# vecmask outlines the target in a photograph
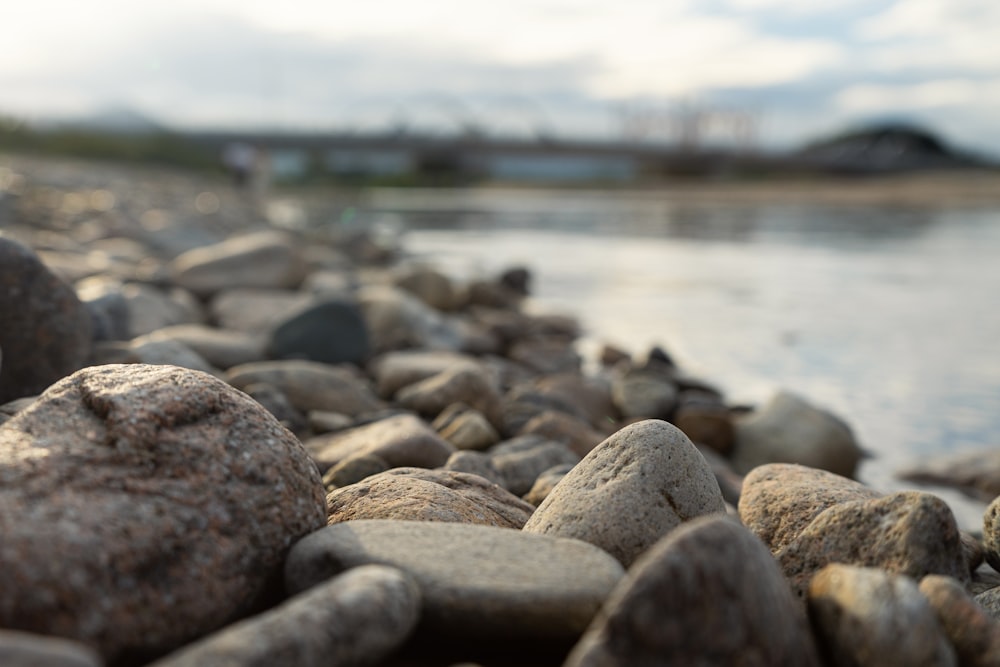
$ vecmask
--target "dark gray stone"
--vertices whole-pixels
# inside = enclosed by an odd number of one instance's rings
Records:
[[[270,337],[268,352],[271,357],[278,359],[304,359],[331,364],[348,363],[363,364],[371,353],[367,326],[360,308],[355,302],[337,299],[318,303],[284,321],[275,328]]]

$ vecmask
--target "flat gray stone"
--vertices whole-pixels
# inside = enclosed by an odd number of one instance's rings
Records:
[[[803,608],[793,598],[781,572],[767,548],[737,521],[719,516],[694,519],[666,536],[639,558],[606,601],[601,611],[566,661],[565,667],[630,667],[636,665],[789,665],[816,667],[820,664]]]
[[[234,366],[265,360],[263,337],[240,331],[216,328],[201,324],[181,324],[163,328],[146,335],[145,339],[151,341],[171,340],[180,342],[196,352],[214,367],[226,370]]]
[[[217,293],[208,304],[213,319],[220,328],[239,331],[266,337],[274,327],[316,301],[316,296],[303,292],[280,289],[248,288],[232,288]]]
[[[490,459],[494,467],[504,480],[504,486],[518,496],[524,495],[530,490],[541,473],[555,466],[563,464],[577,464],[581,457],[563,443],[540,438],[537,444],[529,448],[507,451],[502,450],[503,444],[490,453]],[[527,436],[534,439],[540,436]]]
[[[306,590],[272,610],[230,626],[154,663],[149,667],[275,667],[283,665],[299,667],[341,667],[378,664],[405,641],[417,624],[420,611],[419,587],[401,570],[380,565],[366,565],[355,568]]]
[[[267,288],[294,288],[300,284],[306,272],[301,250],[290,236],[278,231],[266,230],[228,238],[222,242],[190,250],[179,255],[169,265],[170,276],[174,283],[202,296],[209,296],[224,289],[236,287]]]
[[[382,403],[375,396],[366,381],[345,368],[305,360],[277,360],[259,362],[231,367],[225,374],[225,379],[236,388],[241,389],[253,384],[264,383],[277,387],[299,411],[322,410],[356,416],[381,409]]]
[[[422,626],[430,632],[457,638],[572,639],[582,633],[612,588],[624,574],[619,562],[600,549],[579,541],[531,534],[509,529],[465,524],[382,520],[361,520],[336,524],[316,532],[295,544],[286,562],[286,587],[296,593],[353,566],[375,563],[388,564],[408,572],[418,582],[424,600]]]
[[[452,453],[456,451],[452,445],[440,437],[426,422],[412,414],[399,414],[348,430],[317,436],[308,440],[306,446],[322,469],[327,469],[346,459],[364,455],[374,455],[385,461],[390,467],[407,467],[434,468],[444,465]]]
[[[523,529],[527,532],[580,539],[605,549],[627,567],[644,551],[683,522],[708,514],[725,514],[725,506],[718,483],[703,456],[681,431],[669,423],[658,420],[644,420],[621,429],[595,448],[564,477],[536,510]]]

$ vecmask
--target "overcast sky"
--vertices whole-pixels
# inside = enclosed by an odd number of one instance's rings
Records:
[[[995,0],[718,0],[367,0],[352,3],[339,0],[35,0],[7,4],[0,28],[0,111],[30,116],[88,113],[107,107],[129,107],[176,126],[267,126],[373,130],[396,124],[451,128],[474,122],[495,133],[619,136],[621,110],[707,109],[753,119],[759,145],[782,146],[867,120],[908,120],[928,125],[956,144],[1000,153],[1000,3]]]

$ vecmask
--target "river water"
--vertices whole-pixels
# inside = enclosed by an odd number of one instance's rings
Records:
[[[672,202],[669,197],[646,194],[550,191],[373,191],[365,205],[379,223],[404,230],[404,248],[460,277],[490,275],[517,263],[533,269],[533,308],[577,315],[586,331],[580,350],[590,359],[604,341],[640,354],[656,343],[667,349],[683,369],[719,385],[731,403],[761,403],[778,389],[787,389],[845,418],[872,457],[863,464],[859,478],[884,491],[915,487],[898,481],[894,473],[925,458],[1000,446],[1000,208],[906,208],[795,203],[750,205]],[[968,528],[980,525],[981,505],[940,490]]]

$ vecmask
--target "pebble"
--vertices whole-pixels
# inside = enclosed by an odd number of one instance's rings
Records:
[[[671,419],[677,404],[678,389],[671,376],[660,373],[629,369],[628,372],[616,378],[613,383],[611,393],[614,404],[620,413],[627,419]]]
[[[446,370],[426,379],[407,386],[396,393],[395,399],[404,407],[428,418],[433,419],[450,406],[457,403],[463,403],[477,410],[492,423],[497,423],[500,406],[500,396],[486,370],[478,366],[462,366]]]
[[[74,641],[12,630],[0,629],[0,665],[7,667],[102,667],[103,662],[95,652],[85,645]]]
[[[908,481],[926,484],[935,484],[955,488],[988,504],[1000,495],[1000,450],[987,449],[931,460],[901,472],[898,477]]]
[[[403,350],[385,353],[373,360],[370,365],[379,395],[387,399],[392,398],[402,388],[463,365],[474,366],[479,365],[475,357],[461,353],[436,350]]]
[[[255,288],[232,288],[217,293],[211,300],[208,305],[212,320],[221,328],[266,337],[274,328],[316,302],[316,297],[310,294],[292,290]]]
[[[529,435],[499,444],[490,450],[490,461],[504,481],[505,487],[518,496],[526,494],[532,487],[540,474],[554,466],[565,464],[577,464],[581,457],[563,443],[549,440],[535,435]]]
[[[551,440],[563,443],[577,456],[582,457],[586,455],[605,439],[605,435],[593,429],[588,422],[563,412],[552,410],[547,410],[537,415],[528,421],[521,430],[520,434],[537,434]]]
[[[379,563],[394,566],[410,574],[419,584],[423,600],[421,628],[435,635],[452,638],[502,639],[507,640],[574,639],[581,634],[624,572],[616,560],[600,549],[580,541],[482,525],[390,520],[359,520],[335,524],[310,535],[293,546],[285,565],[286,587],[292,592],[300,592],[344,570],[364,564]]]
[[[307,441],[306,445],[321,468],[325,470],[348,458],[364,455],[374,455],[385,461],[391,467],[412,467],[435,468],[444,464],[455,450],[451,444],[441,438],[426,422],[411,414],[401,414],[344,431],[318,436]]]
[[[281,390],[295,407],[304,412],[319,410],[343,413],[352,416],[373,412],[381,408],[382,404],[373,393],[368,383],[346,368],[303,360],[272,360],[239,365],[228,369],[224,376],[227,382],[239,389],[258,383],[269,383]]]
[[[919,582],[919,590],[927,599],[947,637],[955,650],[959,664],[965,667],[983,667],[1000,665],[1000,623],[986,612],[966,591],[963,585],[952,578],[938,575],[928,575]]]
[[[500,436],[494,427],[482,413],[470,407],[464,403],[459,402],[451,404],[436,417],[432,425],[439,434],[459,450],[472,450],[479,451],[486,450],[500,441]]]
[[[592,451],[565,476],[536,510],[523,529],[527,532],[580,539],[603,548],[628,567],[647,549],[680,524],[703,515],[725,513],[725,508],[720,489],[704,458],[680,430],[661,420],[646,420],[625,427],[612,435]]]
[[[318,302],[278,324],[271,333],[267,347],[268,356],[275,359],[303,359],[330,364],[353,363],[361,366],[368,359],[371,346],[366,324],[359,306],[353,300],[337,299]]]
[[[405,641],[417,625],[421,607],[419,587],[411,578],[399,569],[373,564],[357,567],[299,593],[273,609],[230,626],[154,663],[149,667],[273,667],[281,665],[300,667],[342,667],[379,664]]]
[[[181,324],[162,328],[148,334],[144,338],[150,341],[177,341],[187,346],[214,367],[224,370],[236,366],[265,360],[265,352],[263,338],[245,332],[211,327],[204,324]]]

